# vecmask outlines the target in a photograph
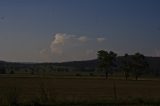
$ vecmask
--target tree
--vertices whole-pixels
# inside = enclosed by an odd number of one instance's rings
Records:
[[[131,65],[130,56],[127,54],[125,54],[122,60],[122,64],[121,67],[124,73],[126,81],[127,80],[128,80],[129,75],[130,77]]]
[[[5,65],[2,61],[2,63],[0,63],[0,74],[6,74],[6,63]]]
[[[10,74],[14,74],[16,73],[12,70],[11,69]]]
[[[149,65],[148,64],[146,60],[146,58],[143,54],[137,53],[135,53],[132,57],[132,63],[133,73],[135,76],[136,80],[138,80],[138,77],[141,76],[146,69],[146,67],[147,69]]]
[[[6,69],[2,67],[0,67],[0,74],[6,74]]]
[[[98,57],[99,67],[104,71],[105,71],[106,80],[107,78],[108,80],[108,73],[111,72],[112,68],[114,65],[114,64],[117,54],[113,52],[112,51],[108,52],[104,50],[102,50],[98,51],[98,55],[97,53]]]

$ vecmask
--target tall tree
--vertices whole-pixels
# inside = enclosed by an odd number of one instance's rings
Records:
[[[143,54],[137,53],[135,53],[132,57],[132,61],[133,73],[135,76],[136,80],[138,80],[138,77],[142,75],[143,73],[148,67],[149,66],[146,60],[146,58]]]
[[[131,57],[130,59],[131,56],[127,54],[126,53],[122,59],[122,63],[121,68],[124,73],[126,81],[127,80],[128,80],[129,75],[130,77],[131,65]]]
[[[111,68],[115,65],[114,64],[117,54],[113,52],[112,51],[108,52],[104,50],[100,50],[99,52],[98,50],[98,56],[99,66],[104,72],[105,70],[105,75],[107,80],[108,78],[108,73],[113,69]]]

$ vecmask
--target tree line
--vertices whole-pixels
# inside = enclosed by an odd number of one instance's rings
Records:
[[[118,56],[116,52],[111,51],[99,50],[101,51],[97,51],[97,56],[98,58],[93,60],[79,61],[68,62],[58,63],[20,63],[8,62],[0,61],[0,74],[20,74],[33,74],[31,75],[42,74],[49,75],[49,74],[53,75],[58,72],[64,72],[64,76],[66,73],[67,75],[71,74],[72,75],[77,75],[74,73],[79,73],[83,75],[83,72],[85,75],[100,76],[101,76],[105,74],[106,80],[112,74],[120,76],[121,76],[122,73],[126,80],[127,80],[134,76],[137,81],[139,77],[144,76],[148,76],[159,77],[160,75],[160,67],[159,69],[160,58],[156,57],[147,57],[140,53],[136,53],[131,55],[129,54],[125,54],[122,56]]]
[[[138,80],[139,77],[144,73],[146,72],[149,67],[149,65],[147,61],[145,56],[143,54],[139,53],[138,52],[132,55],[126,54],[125,54],[121,60],[120,64],[116,64],[118,63],[117,60],[117,54],[115,52],[111,51],[100,50],[97,54],[98,58],[98,66],[101,70],[105,72],[105,76],[107,80],[108,78],[109,73],[114,71],[114,68],[115,70],[117,66],[119,69],[120,70],[124,73],[125,78],[127,81],[131,74],[133,74],[134,75],[136,80]]]

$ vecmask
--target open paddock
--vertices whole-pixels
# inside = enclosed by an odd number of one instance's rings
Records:
[[[129,81],[123,80],[113,79],[105,80],[104,78],[98,77],[71,77],[67,76],[67,77],[63,76],[59,77],[35,76],[25,76],[27,77],[19,76],[9,76],[5,75],[0,77],[0,103],[3,104],[8,104],[12,102],[25,103],[30,103],[34,101],[46,102],[54,102],[58,103],[67,102],[89,102],[93,103],[96,102],[117,101],[135,101],[133,102],[139,101],[137,102],[144,101],[160,101],[160,80],[141,80],[137,81],[133,80],[127,80]]]

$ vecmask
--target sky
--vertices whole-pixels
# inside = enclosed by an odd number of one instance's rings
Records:
[[[93,59],[97,58],[97,51],[103,49],[109,51],[114,51],[119,55],[123,55],[126,53],[133,54],[136,52],[142,53],[147,56],[160,56],[160,0],[0,0],[0,60],[15,62],[60,62],[69,61],[86,60]]]

